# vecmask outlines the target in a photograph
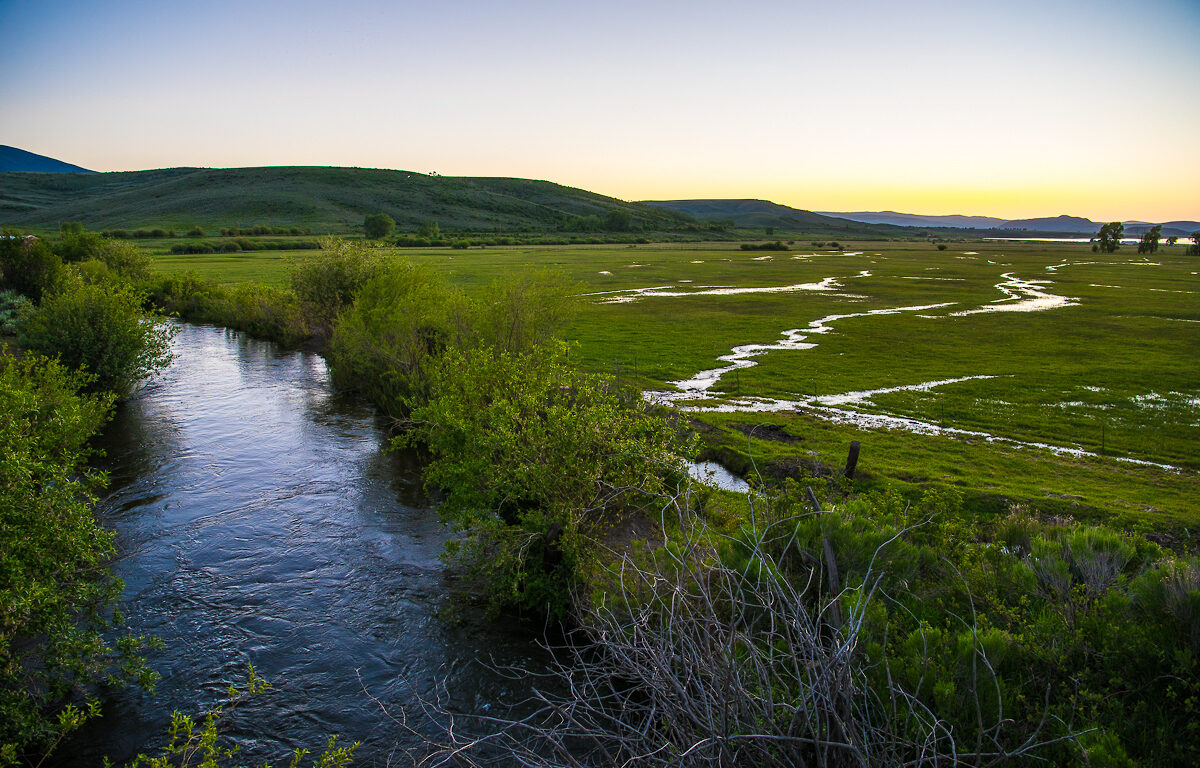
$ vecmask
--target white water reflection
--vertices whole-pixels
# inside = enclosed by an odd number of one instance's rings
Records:
[[[1047,292],[1043,287],[1052,281],[1046,280],[1023,280],[1010,273],[1005,273],[1001,276],[1006,279],[994,286],[1005,294],[1004,298],[978,308],[952,313],[948,316],[963,316],[982,313],[997,312],[1028,312],[1049,310],[1078,304],[1080,299],[1061,296]]]
[[[691,477],[701,483],[737,493],[749,493],[751,488],[748,482],[735,475],[722,465],[713,461],[701,461],[689,465],[688,472]]]
[[[921,311],[951,306],[955,302],[871,310],[866,312],[829,315],[809,323],[806,328],[782,331],[783,339],[772,344],[750,344],[735,346],[728,355],[718,356],[718,360],[729,363],[729,365],[700,372],[688,380],[671,382],[680,392],[654,392],[652,400],[656,402],[667,403],[699,399],[726,374],[735,370],[755,366],[756,362],[752,358],[774,351],[801,350],[814,348],[817,344],[806,340],[813,334],[825,334],[832,330],[831,323],[850,318],[894,314],[912,311]]]
[[[806,291],[833,291],[841,287],[838,278],[828,277],[819,282],[777,286],[751,287],[716,286],[699,286],[694,289],[684,290],[671,290],[677,286],[671,285],[617,290],[582,294],[584,296],[611,296],[601,301],[605,303],[627,303],[650,297],[666,297],[675,298],[697,296],[722,296],[767,293],[784,293]]]
[[[839,394],[815,397],[814,402],[827,406],[835,406],[856,405],[870,399],[876,395],[907,391],[919,391],[926,392],[936,387],[970,381],[992,379],[998,377],[993,375],[976,375],[938,380],[911,385],[896,386],[871,390],[855,391]]]

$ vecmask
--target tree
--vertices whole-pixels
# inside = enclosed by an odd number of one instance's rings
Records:
[[[1144,234],[1139,243],[1138,250],[1138,254],[1148,253],[1153,254],[1158,250],[1162,229],[1162,225],[1156,225]]]
[[[622,232],[629,231],[632,225],[632,215],[629,211],[618,209],[612,209],[606,214],[605,223],[607,231]]]
[[[1200,231],[1192,232],[1189,237],[1194,244],[1188,248],[1186,253],[1189,255],[1195,255],[1200,256]]]
[[[427,221],[421,224],[419,231],[420,236],[429,239],[440,239],[440,231],[438,223],[435,221]]]
[[[378,213],[365,216],[364,227],[366,235],[369,238],[378,240],[388,236],[394,230],[395,222],[390,216],[385,213]]]
[[[1102,225],[1096,237],[1098,250],[1102,252],[1109,253],[1115,252],[1120,246],[1120,242],[1124,232],[1124,226],[1122,222],[1117,221]]]

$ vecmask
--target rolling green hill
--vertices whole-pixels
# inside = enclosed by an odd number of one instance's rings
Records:
[[[595,216],[602,219],[613,210],[629,212],[633,227],[668,231],[696,224],[688,215],[637,203],[631,203],[550,182],[510,178],[439,177],[404,171],[333,167],[262,167],[222,169],[176,168],[144,171],[84,174],[0,173],[0,225],[55,230],[62,221],[80,221],[89,229],[156,227],[179,230],[198,226],[210,232],[224,227],[275,226],[304,226],[321,233],[358,231],[366,214],[384,212],[394,218],[400,231],[414,231],[424,222],[436,221],[443,230],[474,231],[553,230],[564,218]]]

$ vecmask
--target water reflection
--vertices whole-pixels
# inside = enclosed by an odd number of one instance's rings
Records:
[[[65,746],[58,757],[63,764],[98,763],[102,754],[120,762],[160,744],[173,709],[193,714],[218,704],[228,684],[242,682],[249,662],[276,686],[274,693],[242,704],[230,720],[231,732],[251,738],[238,759],[249,764],[281,760],[286,749],[322,746],[327,733],[364,742],[355,765],[382,765],[414,741],[381,713],[375,697],[397,716],[411,700],[413,687],[427,694],[443,678],[461,706],[481,710],[522,695],[523,686],[484,672],[477,658],[516,666],[538,665],[539,656],[527,630],[484,623],[449,625],[438,617],[447,602],[447,577],[438,558],[447,534],[432,511],[423,506],[413,458],[382,453],[383,434],[371,409],[354,399],[331,394],[323,361],[313,354],[291,353],[217,329],[184,325],[176,342],[179,357],[167,374],[120,410],[101,442],[113,483],[101,509],[105,523],[117,531],[122,555],[113,567],[126,583],[122,606],[131,632],[160,636],[169,648],[150,659],[163,678],[154,697],[127,690],[113,691],[105,700],[106,716]]]

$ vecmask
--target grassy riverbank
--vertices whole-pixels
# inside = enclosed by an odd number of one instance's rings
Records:
[[[777,344],[784,333],[832,315],[862,315],[829,322],[827,332],[806,334],[811,348],[774,351],[752,358],[755,366],[722,375],[710,391],[715,400],[680,404],[714,406],[748,398],[773,398],[812,404],[858,391],[891,389],[839,407],[842,421],[858,419],[859,424],[835,424],[821,407],[770,414],[694,415],[717,429],[707,433],[712,451],[743,470],[754,457],[780,466],[805,462],[839,465],[851,438],[865,443],[864,468],[876,482],[956,486],[994,509],[1012,503],[1186,535],[1200,520],[1200,370],[1200,265],[1177,244],[1145,259],[1127,248],[1112,254],[1093,254],[1085,243],[951,242],[944,252],[925,242],[821,243],[792,243],[790,251],[757,255],[730,243],[377,250],[381,259],[403,258],[429,266],[469,293],[501,277],[541,268],[554,269],[582,287],[577,317],[567,330],[578,363],[649,390],[673,390],[671,383],[725,365],[716,359],[742,344]],[[226,286],[254,282],[282,287],[297,256],[288,252],[194,255],[154,252],[156,270],[176,275],[191,271]],[[1005,298],[1006,274],[1062,300],[1056,308],[1026,312],[974,312]],[[858,414],[900,417],[979,434],[940,436],[871,428]],[[739,429],[757,423],[779,424],[800,441],[746,441]],[[1035,443],[1097,455],[1079,457],[1057,455]],[[803,286],[791,291],[725,293],[724,288],[758,289]],[[1176,467],[1173,471],[1116,460],[1131,459]],[[866,313],[932,305],[947,306],[872,315]],[[927,388],[923,383],[966,379]]]

